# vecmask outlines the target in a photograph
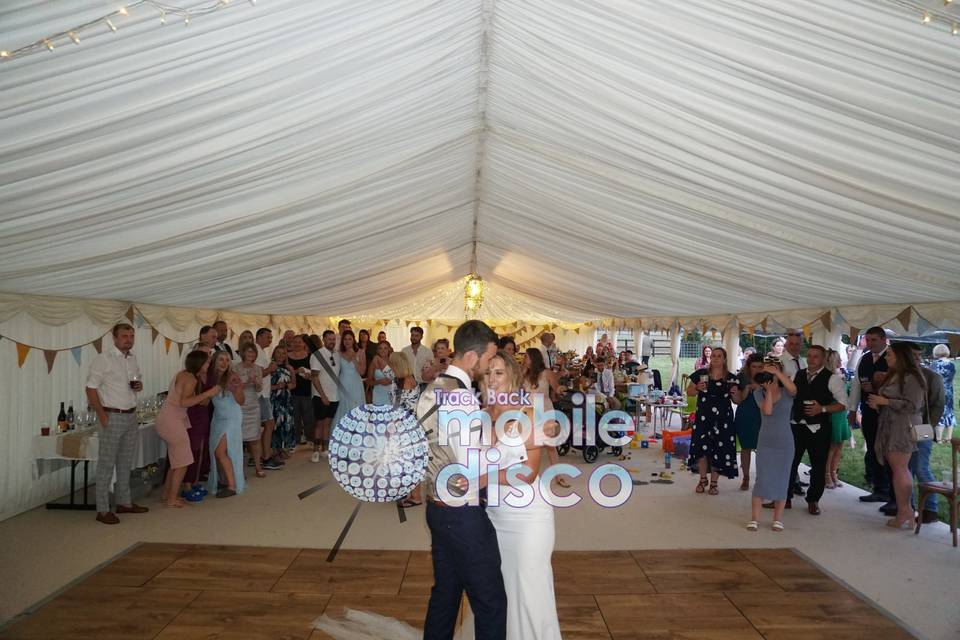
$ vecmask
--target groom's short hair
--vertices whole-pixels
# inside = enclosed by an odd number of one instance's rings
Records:
[[[481,355],[486,351],[490,343],[496,343],[498,339],[497,334],[487,325],[483,322],[478,320],[469,320],[457,328],[453,338],[455,352],[461,356],[471,351]]]

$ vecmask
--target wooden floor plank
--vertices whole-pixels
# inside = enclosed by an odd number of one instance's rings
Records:
[[[97,586],[76,586],[48,603],[37,612],[13,625],[0,635],[5,640],[23,639],[120,640],[152,639],[199,595],[200,591],[131,587]]]
[[[736,550],[722,549],[718,550],[677,550],[635,551],[631,553],[658,593],[702,593],[734,591],[758,591],[783,592],[782,588]]]
[[[590,595],[556,595],[556,602],[562,637],[566,640],[595,640],[604,639],[609,640],[610,636],[599,607],[594,597]]]
[[[341,550],[333,563],[326,562],[328,551],[305,549],[294,561],[273,588],[275,592],[326,593],[344,593],[398,595],[410,557],[410,551],[364,550]]]
[[[312,634],[314,621],[323,613],[330,599],[330,594],[313,594],[207,591],[202,593],[185,609],[157,636],[157,640],[192,640],[198,638],[216,638],[220,640],[304,640]]]
[[[401,584],[400,594],[406,595],[429,594],[433,585],[432,557],[429,551],[413,551],[410,555],[409,562]]]
[[[614,640],[761,640],[761,636],[746,618],[721,594],[714,593],[702,594],[678,594],[600,595],[596,598],[607,626]]]
[[[301,549],[237,546],[198,546],[183,555],[150,581],[147,586],[162,588],[191,588],[201,590],[245,591],[269,591],[292,563]]]
[[[90,586],[124,586],[133,587],[142,586],[194,548],[194,545],[180,544],[144,543],[120,557],[81,583]]]
[[[653,586],[644,573],[633,559],[629,552],[620,551],[585,552],[573,551],[554,552],[552,561],[555,587],[555,592],[559,595],[584,595],[632,593],[654,593]]]
[[[746,549],[739,552],[761,571],[786,591],[807,592],[832,592],[845,591],[844,586],[822,571],[791,549]]]

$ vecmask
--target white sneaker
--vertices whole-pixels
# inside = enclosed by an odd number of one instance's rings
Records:
[[[313,463],[319,463],[320,461],[320,452],[318,451],[314,451],[311,456],[310,461]]]

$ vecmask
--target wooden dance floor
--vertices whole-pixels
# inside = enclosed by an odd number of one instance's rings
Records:
[[[421,627],[432,581],[429,552],[342,550],[333,564],[326,562],[328,550],[285,548],[141,544],[5,629],[0,638],[192,639],[329,638],[310,624],[324,612],[338,618],[344,608],[372,611]],[[585,552],[556,552],[553,559],[559,615],[564,639],[771,639],[795,640],[828,638],[889,640],[912,637],[890,619],[789,549],[730,549]]]

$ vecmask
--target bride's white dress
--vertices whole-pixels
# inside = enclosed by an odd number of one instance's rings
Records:
[[[519,491],[506,485],[500,487],[500,506],[487,506],[487,514],[496,530],[501,557],[501,568],[508,602],[507,623],[507,640],[552,640],[561,638],[556,606],[551,560],[555,540],[554,509],[542,498],[539,475],[530,489],[534,492],[533,502],[525,506],[510,506],[519,504]],[[501,454],[500,467],[505,468],[527,461],[524,444],[508,445],[501,441],[495,445]]]
[[[553,640],[561,638],[554,591],[551,559],[555,538],[553,507],[543,500],[538,479],[531,487],[535,494],[532,504],[519,508],[504,502],[512,494],[515,500],[518,492],[505,485],[500,488],[500,507],[488,506],[487,513],[496,530],[501,557],[501,567],[508,604],[507,619],[507,640]],[[343,618],[334,619],[326,614],[314,622],[314,626],[337,640],[419,640],[423,633],[400,621],[370,613],[346,610]],[[499,441],[496,446],[501,453],[500,466],[504,468],[527,460],[524,444],[511,446]],[[455,640],[474,640],[473,613],[467,608],[462,626],[456,633]]]

